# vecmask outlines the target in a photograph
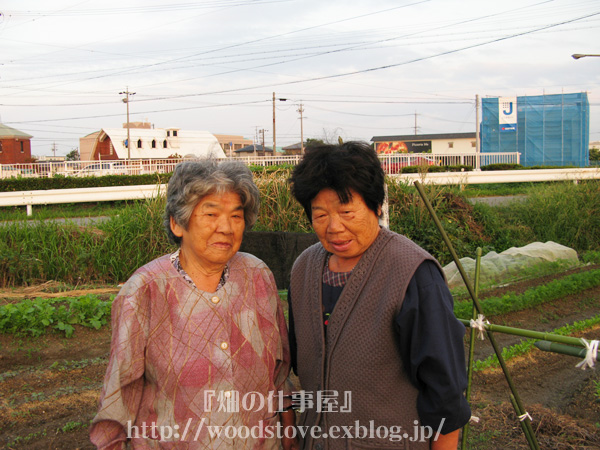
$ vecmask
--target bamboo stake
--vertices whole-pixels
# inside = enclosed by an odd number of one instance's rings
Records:
[[[535,437],[531,434],[529,429],[526,425],[524,420],[519,420],[520,424],[523,431],[530,447],[531,448],[535,448],[537,442],[535,442]],[[510,399],[514,409],[517,411],[519,410],[519,407],[515,399],[514,395],[510,394]],[[519,416],[522,414],[518,414]]]
[[[444,229],[426,195],[420,182],[415,181],[414,184],[421,197],[452,256],[476,308],[479,314],[483,314],[483,311],[464,269]],[[502,369],[509,388],[514,396],[516,404],[519,409],[516,411],[520,416],[519,411],[525,410],[519,397],[511,377],[509,373],[500,349],[491,331],[486,330],[487,335],[493,348]],[[531,428],[531,422],[528,418],[522,422],[530,429],[533,439],[533,445],[532,449],[539,450],[539,446]]]
[[[581,358],[585,358],[587,355],[587,350],[584,348],[575,347],[555,342],[551,342],[547,340],[542,340],[534,343],[535,346],[542,351],[558,353]],[[600,353],[598,353],[596,357],[596,361],[600,361]]]
[[[467,370],[468,382],[465,395],[467,402],[470,402],[474,357],[474,347],[476,335],[475,330],[471,329],[470,332],[470,336],[469,353]],[[480,274],[480,265],[482,253],[482,248],[478,246],[476,254],[475,279],[474,290],[475,296],[478,298]],[[467,422],[463,428],[461,440],[461,450],[466,450],[469,428],[469,422]],[[474,305],[473,307],[472,316],[473,320],[477,318],[477,311]]]
[[[534,339],[543,340],[581,347],[585,347],[585,345],[581,339],[569,336],[564,336],[551,333],[541,332],[493,324],[485,324],[484,327],[486,330],[525,337]],[[459,319],[466,327],[470,327],[470,321],[465,319]],[[585,357],[585,348],[582,348],[583,354]]]

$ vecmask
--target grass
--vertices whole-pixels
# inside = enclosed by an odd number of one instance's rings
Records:
[[[157,257],[175,249],[167,242],[163,227],[164,197],[146,201],[120,202],[113,205],[101,204],[98,209],[70,205],[64,208],[48,207],[48,214],[80,216],[84,214],[91,216],[97,211],[109,216],[107,220],[83,228],[70,221],[66,223],[36,220],[26,226],[20,221],[0,225],[0,287],[23,286],[54,280],[70,285],[93,284],[116,284],[126,281],[136,269]],[[532,187],[527,200],[506,208],[493,208],[486,205],[472,205],[457,186],[426,186],[427,194],[459,256],[473,256],[478,246],[486,253],[492,250],[499,252],[513,246],[521,246],[534,241],[554,241],[573,248],[579,252],[600,251],[600,182],[558,183]],[[444,265],[453,260],[433,221],[413,187],[396,180],[388,179],[390,229],[405,235],[427,250]],[[261,192],[262,203],[255,231],[308,232],[311,228],[300,205],[292,198],[287,181],[289,170],[279,169],[271,172],[257,172],[254,177]],[[7,217],[5,207],[0,213]]]
[[[105,216],[110,217],[125,213],[134,202],[118,201],[112,202],[77,203],[54,205],[37,205],[32,208],[32,216],[27,216],[25,207],[4,207],[0,208],[0,221],[18,221],[23,220],[34,221],[60,218],[99,217]]]
[[[541,182],[537,183],[530,182],[526,183],[501,183],[479,184],[469,184],[464,186],[463,192],[468,197],[506,196],[521,195],[527,194],[533,189],[538,189],[542,188],[547,184]]]

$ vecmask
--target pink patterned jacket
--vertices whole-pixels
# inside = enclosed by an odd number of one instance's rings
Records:
[[[90,433],[91,440],[100,449],[123,449],[128,441],[134,449],[269,449],[278,447],[279,442],[276,436],[277,410],[281,403],[277,393],[291,394],[287,380],[290,359],[286,323],[272,273],[263,262],[251,255],[239,252],[229,262],[229,276],[225,285],[214,293],[203,292],[184,280],[166,255],[157,259],[138,269],[122,288],[113,303],[111,353],[100,401],[99,411],[93,421]]]

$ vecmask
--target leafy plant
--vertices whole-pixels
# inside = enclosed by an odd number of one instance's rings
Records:
[[[21,335],[27,335],[37,337],[45,334],[48,329],[63,332],[66,337],[71,337],[75,329],[74,324],[97,329],[106,324],[110,316],[112,300],[106,301],[102,300],[97,296],[90,294],[79,298],[60,298],[50,299],[46,298],[26,299],[18,303],[10,303],[0,306],[0,332]]]
[[[600,269],[584,272],[576,273],[530,289],[519,295],[511,293],[509,293],[501,297],[491,297],[486,299],[480,300],[480,304],[486,316],[499,315],[530,308],[538,305],[600,285]],[[469,301],[455,303],[454,310],[456,317],[463,319],[469,319],[472,315],[472,303]]]

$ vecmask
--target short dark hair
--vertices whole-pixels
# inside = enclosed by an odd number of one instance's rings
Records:
[[[385,197],[384,181],[385,177],[381,164],[374,149],[367,142],[351,141],[336,145],[329,144],[315,145],[308,148],[304,157],[293,171],[289,180],[292,194],[303,207],[309,220],[312,221],[311,212],[311,203],[321,190],[329,188],[335,191],[342,203],[348,203],[351,198],[351,190],[361,194],[368,208],[378,216]]]
[[[196,205],[206,196],[214,193],[221,194],[228,192],[233,192],[239,195],[243,206],[245,225],[247,230],[253,226],[257,218],[260,200],[259,191],[253,180],[252,172],[242,162],[228,161],[219,162],[211,158],[203,160],[185,161],[177,165],[169,181],[167,189],[167,196],[164,219],[164,225],[169,241],[175,244],[181,244],[181,237],[176,236],[172,231],[170,225],[170,217],[174,219],[177,224],[187,230],[190,218]]]

